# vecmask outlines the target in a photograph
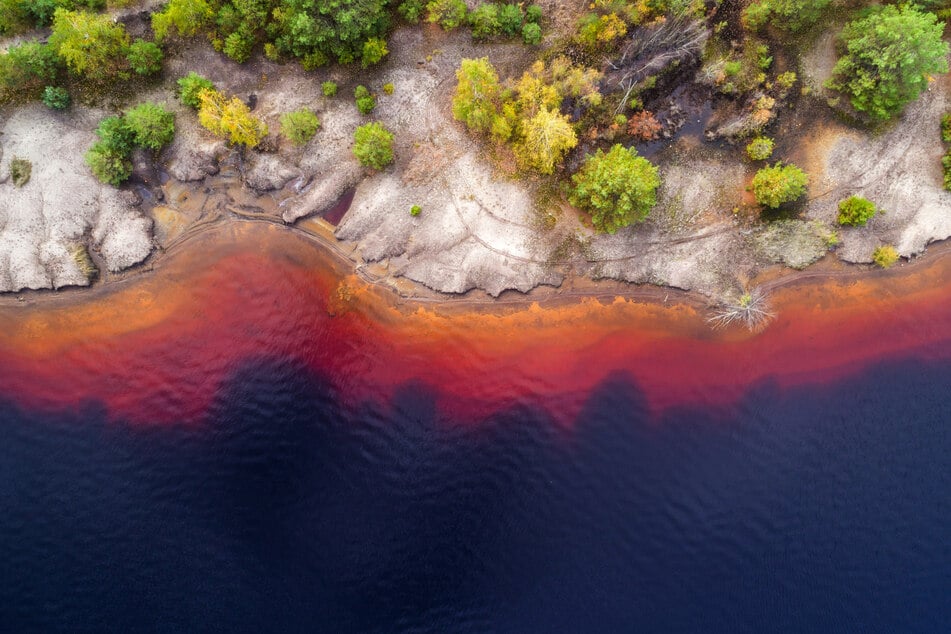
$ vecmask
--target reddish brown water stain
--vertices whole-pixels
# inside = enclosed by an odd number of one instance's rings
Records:
[[[780,389],[797,384],[826,382],[900,355],[951,358],[951,255],[943,255],[894,274],[801,282],[775,291],[772,302],[779,317],[763,332],[754,335],[740,329],[712,332],[701,313],[686,304],[667,306],[619,298],[613,301],[552,299],[518,306],[396,303],[394,298],[361,282],[321,249],[282,228],[249,223],[210,231],[162,262],[155,272],[105,287],[0,308],[0,394],[24,407],[57,410],[100,401],[115,419],[143,423],[198,423],[216,400],[220,386],[250,358],[292,359],[331,379],[349,405],[386,397],[410,380],[428,385],[439,394],[439,407],[455,418],[475,421],[526,400],[545,408],[564,425],[574,420],[592,389],[612,373],[624,372],[642,388],[653,411],[686,404],[730,408],[755,383],[772,380]]]

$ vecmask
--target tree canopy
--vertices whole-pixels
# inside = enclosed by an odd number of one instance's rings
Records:
[[[942,40],[944,24],[939,22],[934,14],[920,11],[916,7],[887,5],[873,11],[865,17],[849,23],[840,33],[840,43],[844,51],[834,69],[832,78],[827,85],[847,96],[855,109],[868,115],[874,120],[881,121],[897,115],[927,87],[929,75],[948,72],[948,44]]]
[[[600,149],[593,155],[588,156],[580,170],[572,177],[573,187],[570,193],[570,200],[572,204],[591,212],[594,225],[598,230],[613,234],[619,229],[636,222],[643,221],[656,203],[656,191],[661,183],[657,168],[644,157],[639,156],[635,148],[626,148],[616,143],[607,154]]]
[[[797,200],[806,193],[809,180],[807,174],[794,165],[786,165],[778,162],[774,165],[762,168],[754,176],[751,186],[757,202],[766,207],[774,209],[785,203]]]

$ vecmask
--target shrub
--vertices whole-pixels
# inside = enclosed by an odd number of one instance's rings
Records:
[[[942,116],[941,123],[941,137],[943,141],[947,143],[951,143],[951,112]]]
[[[135,133],[128,125],[124,117],[112,116],[101,120],[96,131],[97,135],[106,148],[117,153],[125,155],[130,155],[135,146]]]
[[[64,110],[68,108],[71,103],[71,98],[68,91],[64,88],[52,86],[47,86],[44,90],[41,99],[44,104],[48,107],[55,110]]]
[[[117,151],[102,141],[97,141],[85,155],[85,161],[95,176],[101,181],[117,187],[129,178],[133,170],[130,154]]]
[[[143,103],[127,111],[125,115],[125,122],[134,135],[134,141],[136,145],[156,151],[160,149],[172,141],[175,132],[174,115],[161,106],[153,103]]]
[[[540,24],[543,12],[541,7],[537,4],[533,4],[528,6],[525,10],[525,21],[529,23]]]
[[[424,0],[405,0],[397,8],[398,13],[408,22],[415,24],[419,22],[422,17],[424,10]]]
[[[195,35],[201,30],[212,24],[215,17],[215,12],[208,0],[170,0],[163,10],[152,14],[151,23],[156,40],[161,42],[174,32],[183,37],[190,37]]]
[[[361,64],[364,69],[372,65],[379,63],[389,52],[387,48],[386,43],[383,39],[377,38],[371,38],[364,42],[361,59]]]
[[[808,27],[817,22],[826,8],[830,5],[831,0],[760,0],[748,6],[742,16],[744,24],[749,28],[756,30],[764,26],[768,22],[774,27],[788,31],[795,32]]]
[[[395,87],[393,83],[387,83],[382,86],[383,92],[387,95],[391,95],[395,92]]]
[[[426,4],[427,16],[427,21],[431,23],[438,23],[444,30],[452,30],[462,25],[466,19],[467,9],[464,0],[431,0]]]
[[[876,206],[870,201],[864,198],[856,196],[852,196],[841,201],[838,206],[839,212],[837,221],[840,225],[863,226],[876,214]]]
[[[358,85],[355,90],[355,102],[360,113],[364,115],[368,115],[376,108],[376,102],[375,98],[364,85]]]
[[[3,92],[0,96],[23,97],[32,97],[40,92],[44,86],[54,83],[62,64],[53,48],[36,42],[26,42],[21,44],[10,46],[6,54],[0,54],[0,86]]]
[[[525,44],[531,46],[537,46],[542,41],[542,31],[540,26],[536,23],[526,23],[522,29],[522,39]]]
[[[572,178],[573,185],[569,198],[572,204],[591,212],[593,224],[598,230],[613,234],[619,229],[634,223],[644,220],[656,203],[656,191],[660,184],[658,169],[645,158],[638,155],[636,149],[615,144],[606,155],[600,148],[594,155],[589,155],[580,169]]]
[[[746,147],[746,153],[750,159],[756,161],[768,159],[773,154],[774,145],[774,141],[767,137],[757,137],[750,142]]]
[[[32,171],[32,163],[26,159],[18,157],[14,157],[10,162],[10,176],[13,183],[16,187],[22,187],[29,182]]]
[[[244,32],[244,28],[233,32],[226,37],[221,51],[228,57],[238,63],[243,63],[250,59],[255,42],[254,35]]]
[[[808,183],[808,175],[796,166],[777,163],[773,166],[761,168],[755,175],[752,182],[752,189],[757,202],[768,208],[776,208],[785,203],[796,200],[805,194]]]
[[[951,150],[942,157],[943,175],[943,183],[944,189],[951,191]]]
[[[628,133],[638,140],[644,142],[648,142],[658,139],[663,128],[652,112],[642,110],[632,115],[628,122]]]
[[[422,210],[420,206],[418,205],[414,205],[411,207],[410,214],[411,216],[416,217],[420,215]]]
[[[332,98],[337,94],[338,86],[335,82],[331,81],[324,81],[321,86],[323,95],[328,98]]]
[[[949,47],[942,39],[943,26],[932,13],[922,12],[913,5],[888,5],[874,10],[865,17],[849,23],[840,34],[840,42],[845,51],[835,65],[832,78],[826,83],[827,87],[841,92],[848,97],[855,110],[865,113],[874,120],[882,121],[898,114],[927,87],[929,75],[948,72],[947,56]]]
[[[381,123],[375,122],[360,126],[355,130],[353,153],[362,165],[380,170],[390,164],[393,160],[393,134],[386,129]]]
[[[302,146],[312,139],[320,127],[320,123],[318,118],[315,113],[308,109],[302,109],[285,114],[280,118],[281,133],[295,145]]]
[[[512,36],[519,34],[522,28],[523,16],[520,6],[516,4],[503,4],[498,13],[498,19],[501,30],[505,35]]]
[[[162,65],[163,55],[162,51],[155,43],[146,41],[141,39],[137,39],[130,45],[127,57],[131,68],[136,74],[145,76],[160,72]]]
[[[890,267],[896,263],[900,256],[894,246],[888,245],[884,245],[876,248],[872,255],[873,262],[884,269]]]
[[[493,3],[487,3],[480,5],[469,14],[468,20],[472,30],[473,38],[481,40],[490,39],[498,36],[501,32],[501,25],[499,21],[499,6]]]
[[[197,110],[202,105],[199,96],[202,91],[209,90],[214,90],[214,84],[206,78],[194,72],[190,72],[187,76],[180,78],[177,82],[179,96],[183,104]]]

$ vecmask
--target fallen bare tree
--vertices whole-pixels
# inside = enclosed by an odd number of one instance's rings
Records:
[[[624,93],[616,112],[620,113],[625,107],[631,94],[639,82],[651,75],[662,71],[677,60],[682,63],[698,59],[709,36],[709,31],[701,21],[684,14],[669,16],[634,31],[626,45],[622,48],[620,57],[613,60],[607,60],[608,70],[605,75],[605,81]]]

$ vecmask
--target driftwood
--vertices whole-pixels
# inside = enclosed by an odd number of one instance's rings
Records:
[[[638,83],[650,75],[661,71],[677,60],[683,62],[699,58],[709,35],[709,30],[705,28],[702,22],[686,15],[668,16],[664,21],[636,29],[622,50],[620,57],[614,60],[607,60],[607,70],[604,81],[625,92],[616,112],[620,113],[626,106],[631,94]]]

